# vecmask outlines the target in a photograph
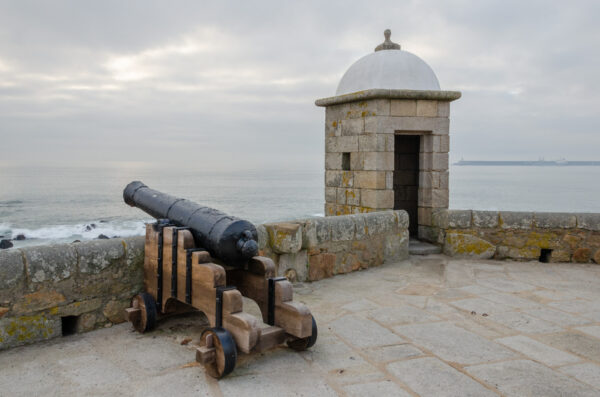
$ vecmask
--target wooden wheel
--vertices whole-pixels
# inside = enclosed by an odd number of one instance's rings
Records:
[[[311,336],[304,338],[300,338],[294,339],[287,341],[287,345],[294,350],[298,351],[302,351],[307,349],[313,346],[316,342],[318,334],[317,324],[313,316],[311,314],[312,322],[312,332]]]
[[[230,373],[234,370],[237,357],[237,350],[235,342],[228,331],[220,327],[206,329],[201,336],[200,347],[197,351],[197,361],[203,364],[208,374],[213,377],[219,379]]]
[[[142,293],[135,296],[132,300],[132,307],[130,311],[135,314],[129,318],[133,325],[134,329],[141,333],[149,331],[155,328],[157,317],[157,312],[155,300],[149,293]]]

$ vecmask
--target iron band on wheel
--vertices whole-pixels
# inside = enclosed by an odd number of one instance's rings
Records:
[[[132,321],[134,327],[138,332],[143,333],[150,331],[155,328],[157,319],[157,309],[155,300],[149,293],[142,293],[135,296],[132,300],[132,307],[138,311],[134,321]]]
[[[201,336],[201,344],[207,347],[209,342],[213,345],[209,347],[215,348],[215,358],[213,362],[205,364],[205,368],[210,375],[218,379],[222,378],[230,373],[234,370],[237,358],[237,349],[234,339],[228,331],[220,327],[215,327],[204,330]],[[208,336],[212,338],[212,341],[208,341]]]
[[[237,350],[235,342],[229,332],[222,327],[223,317],[223,292],[230,290],[236,290],[235,286],[219,286],[216,290],[215,327],[205,330],[202,334],[201,339],[201,343],[208,344],[206,338],[209,331],[212,335],[213,341],[212,341],[216,356],[214,362],[206,364],[205,367],[213,377],[220,378],[228,374],[234,370],[237,357]],[[220,364],[223,362],[222,370]],[[217,338],[218,342],[213,339]]]

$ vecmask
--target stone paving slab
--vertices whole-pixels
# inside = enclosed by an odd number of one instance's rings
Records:
[[[566,333],[543,335],[538,337],[539,340],[554,347],[595,361],[600,363],[600,340],[596,338],[576,332],[566,332]]]
[[[558,366],[580,362],[581,359],[571,354],[544,344],[537,341],[526,336],[520,335],[508,337],[497,339],[496,341],[524,355],[549,366]]]
[[[363,318],[353,315],[349,315],[338,319],[330,324],[331,330],[353,345],[362,348],[377,346],[396,344],[404,340],[398,336],[387,329],[373,322],[367,321]]]
[[[515,312],[512,311],[508,312],[490,314],[489,319],[519,332],[531,334],[538,333],[550,333],[563,331],[565,329],[555,324],[542,320],[521,312]]]
[[[397,362],[388,365],[388,370],[409,387],[417,393],[424,396],[437,396],[441,397],[450,396],[479,397],[492,396],[496,396],[496,394],[471,378],[458,371],[452,367],[436,358],[432,357],[422,358]]]
[[[412,395],[399,388],[397,384],[396,384],[388,380],[386,381],[349,385],[344,388],[345,392],[351,397],[377,396],[378,397],[409,397]]]
[[[561,367],[560,371],[571,376],[600,390],[600,365],[589,363],[585,363],[583,364],[579,364]]]
[[[512,306],[507,306],[493,302],[487,299],[482,298],[478,298],[474,298],[466,299],[450,302],[450,306],[451,305],[468,312],[483,313],[489,314],[492,313],[498,313],[504,311],[512,310]]]
[[[549,303],[549,306],[571,313],[582,313],[591,312],[595,311],[600,310],[600,302],[592,302],[587,300],[581,299],[573,300],[558,301]]]
[[[141,335],[133,332],[128,324],[0,352],[0,396],[156,396],[369,396],[492,396],[585,396],[600,396],[600,266],[594,265],[524,263],[483,260],[458,260],[439,255],[413,257],[409,260],[315,282],[296,285],[295,300],[308,304],[319,325],[319,340],[311,350],[299,353],[283,347],[259,354],[239,355],[235,371],[220,381],[210,378],[195,361],[194,341],[207,326],[205,316],[195,313],[162,319],[156,331]],[[257,315],[257,304],[244,300],[249,313]]]
[[[478,281],[478,284],[484,287],[488,287],[492,290],[496,290],[504,292],[515,292],[526,291],[535,289],[534,285],[527,284],[519,281],[507,279],[499,278],[485,278]]]
[[[523,298],[513,294],[506,293],[492,292],[482,294],[482,297],[495,303],[498,303],[504,306],[512,307],[518,309],[527,309],[536,308],[540,307],[540,304],[528,299]]]
[[[411,306],[404,305],[402,306],[381,308],[369,311],[368,316],[369,318],[387,326],[391,325],[413,323],[421,323],[426,322],[441,321],[440,318],[423,310],[421,310]]]
[[[417,347],[421,346],[430,351],[435,355],[449,362],[455,362],[461,364],[472,364],[514,358],[516,354],[502,346],[473,333],[465,330],[449,323],[444,323],[435,323],[419,325],[398,326],[394,327],[394,331],[403,336],[411,340]]]
[[[504,395],[517,397],[528,396],[563,397],[568,396],[572,397],[579,396],[598,396],[598,391],[589,386],[576,381],[569,377],[556,372],[547,367],[529,360],[516,360],[497,363],[466,367],[467,372],[493,386]]]
[[[600,339],[600,326],[588,326],[584,327],[578,327],[574,329],[576,329],[584,333],[589,335]]]
[[[390,362],[424,355],[422,351],[410,344],[401,344],[397,345],[390,345],[371,348],[364,350],[364,353],[371,361],[379,363],[386,363]]]
[[[592,320],[574,315],[554,309],[546,307],[537,307],[539,308],[523,310],[523,312],[546,321],[554,323],[559,325],[566,326],[572,326],[590,324]]]
[[[582,316],[595,322],[600,322],[600,309],[599,311],[587,312],[582,314]]]

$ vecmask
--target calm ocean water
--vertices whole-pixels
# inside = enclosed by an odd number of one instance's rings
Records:
[[[141,180],[150,187],[199,202],[256,223],[303,218],[323,214],[323,172],[221,172],[166,170],[135,168],[63,168],[9,167],[0,169],[0,236],[10,238],[23,233],[27,240],[14,242],[16,246],[97,238],[99,234],[122,237],[143,234],[144,222],[151,219],[142,211],[127,206],[122,199],[122,190],[131,180]],[[457,209],[473,209],[533,211],[600,212],[600,167],[519,167],[453,166],[450,172],[450,207]]]

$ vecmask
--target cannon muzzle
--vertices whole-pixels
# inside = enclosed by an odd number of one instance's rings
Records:
[[[212,256],[221,260],[227,265],[239,267],[244,265],[248,259],[258,254],[258,238],[256,228],[250,222],[226,214],[213,208],[202,206],[192,201],[172,196],[150,188],[138,180],[127,185],[123,193],[124,201],[129,205],[140,209],[157,219],[168,219],[174,225],[189,228],[197,245],[209,251]]]

